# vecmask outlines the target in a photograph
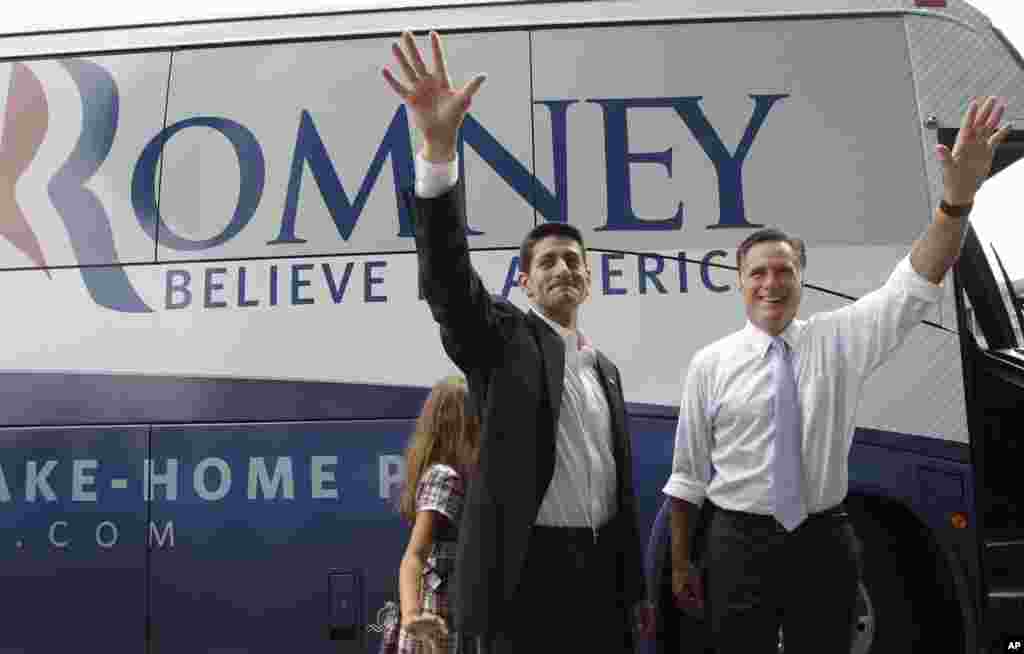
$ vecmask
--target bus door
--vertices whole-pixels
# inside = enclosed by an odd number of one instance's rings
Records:
[[[977,211],[972,216],[962,255],[955,268],[954,279],[975,492],[974,530],[978,537],[982,643],[987,643],[993,652],[1019,649],[1024,638],[1024,486],[1020,482],[1020,469],[1024,462],[1024,346],[1021,304],[1017,291],[1024,279],[1024,208],[1011,201],[1012,184],[1024,181],[1024,165],[1001,173],[1010,164],[1024,156],[1024,131],[1015,130],[998,151],[992,174],[1000,177],[986,182]],[[956,130],[945,130],[939,140],[952,144]]]

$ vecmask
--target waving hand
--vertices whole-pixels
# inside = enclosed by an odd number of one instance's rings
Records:
[[[952,150],[943,145],[937,146],[936,150],[943,167],[945,201],[952,205],[963,205],[972,204],[977,191],[990,172],[996,147],[1006,138],[1010,131],[1009,125],[998,128],[1006,107],[994,97],[973,99],[962,121],[955,146]]]
[[[410,112],[414,126],[420,130],[424,137],[423,155],[427,160],[437,162],[450,161],[454,156],[457,133],[473,98],[485,79],[485,75],[478,75],[460,88],[453,88],[448,73],[441,37],[433,30],[430,34],[434,63],[432,70],[428,69],[410,32],[403,33],[399,41],[392,44],[392,50],[402,74],[400,80],[386,67],[382,69],[382,75],[395,92],[406,104]]]

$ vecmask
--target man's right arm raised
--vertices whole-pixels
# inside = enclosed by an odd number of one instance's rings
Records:
[[[424,144],[416,160],[416,191],[402,196],[413,216],[418,257],[421,288],[435,318],[443,327],[445,344],[455,362],[465,370],[472,350],[476,350],[494,323],[492,300],[470,262],[463,191],[457,179],[456,147],[458,131],[473,97],[483,82],[485,76],[479,75],[461,88],[453,88],[449,78],[441,38],[435,31],[430,34],[434,60],[433,70],[428,70],[411,33],[405,32],[391,49],[401,72],[401,80],[385,67],[381,75],[407,106],[413,125],[423,136]]]

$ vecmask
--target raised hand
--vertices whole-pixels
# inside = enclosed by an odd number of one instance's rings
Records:
[[[453,88],[448,73],[441,38],[436,32],[430,31],[434,62],[433,71],[427,69],[411,32],[403,32],[399,41],[392,44],[392,51],[402,72],[402,80],[397,79],[387,67],[382,68],[382,74],[387,82],[406,104],[411,114],[413,124],[424,136],[423,156],[428,160],[438,162],[449,161],[454,158],[458,130],[474,96],[485,79],[485,75],[478,75],[459,89]]]
[[[1007,106],[994,97],[973,99],[959,129],[957,141],[952,151],[944,145],[936,146],[936,152],[943,166],[944,198],[947,203],[953,205],[972,204],[976,193],[990,172],[996,147],[1009,135],[1011,126],[998,127]]]

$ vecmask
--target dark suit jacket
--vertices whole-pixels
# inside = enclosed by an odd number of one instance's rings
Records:
[[[553,475],[558,418],[563,390],[565,352],[563,339],[532,312],[525,313],[506,300],[490,295],[470,263],[462,183],[437,199],[420,199],[407,192],[404,196],[414,216],[421,289],[440,328],[443,345],[450,358],[466,375],[477,414],[481,417],[482,435],[477,469],[471,478],[460,524],[454,584],[455,627],[466,634],[500,634],[517,587],[535,517]],[[618,571],[594,570],[595,574],[617,574],[627,607],[643,598],[642,558],[632,479],[632,458],[619,371],[601,352],[597,352],[598,372],[610,409],[617,482],[618,510],[609,527],[620,546]]]

